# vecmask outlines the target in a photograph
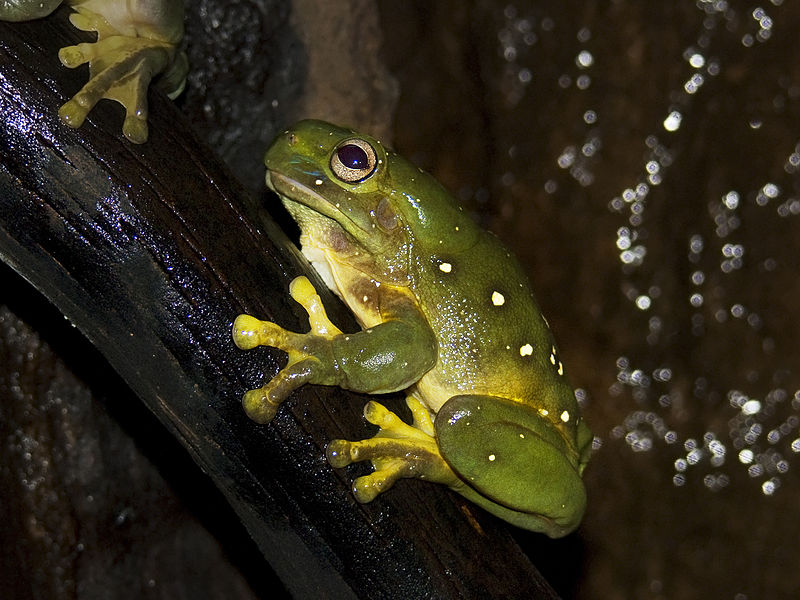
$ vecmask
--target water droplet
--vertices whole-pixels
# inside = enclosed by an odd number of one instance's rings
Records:
[[[743,404],[741,408],[742,413],[746,415],[752,415],[760,412],[761,408],[761,402],[754,399],[750,399]]]
[[[689,58],[689,63],[692,67],[697,69],[702,68],[705,64],[705,57],[701,54],[697,53],[693,53]]]
[[[692,76],[684,85],[684,90],[689,94],[693,94],[702,86],[704,82],[704,78],[701,74],[697,73]]]
[[[576,63],[579,67],[583,68],[587,68],[592,66],[594,59],[592,54],[586,50],[582,50],[576,58]]]
[[[680,126],[682,119],[682,114],[677,111],[671,111],[663,123],[664,128],[668,131],[673,132],[677,130]]]
[[[730,210],[735,210],[738,206],[740,198],[738,192],[734,191],[730,191],[723,196],[722,200],[726,207]]]

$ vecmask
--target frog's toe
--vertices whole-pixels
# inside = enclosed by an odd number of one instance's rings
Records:
[[[298,276],[290,283],[289,290],[291,297],[297,302],[302,305],[307,312],[311,329],[314,334],[330,339],[342,333],[328,318],[323,304],[313,285],[306,276]]]
[[[145,143],[148,138],[148,127],[147,122],[148,114],[147,91],[150,78],[137,73],[130,84],[115,85],[110,89],[107,96],[120,102],[126,108],[126,116],[123,126],[123,133],[131,142],[139,144]]]
[[[424,443],[432,441],[432,427],[430,432],[416,423],[417,419],[417,415],[415,412],[415,425],[410,425],[406,423],[397,415],[378,402],[374,401],[369,401],[364,408],[364,415],[367,421],[375,425],[379,426],[381,430],[379,435],[383,437],[418,441]],[[427,414],[423,406],[422,410]]]
[[[161,75],[157,83],[158,87],[164,91],[171,100],[175,99],[184,91],[189,68],[187,56],[184,52],[179,52],[172,63]]]
[[[380,494],[390,489],[398,479],[404,476],[404,468],[399,464],[396,468],[385,468],[374,472],[368,475],[359,477],[354,480],[352,487],[353,494],[358,502],[363,503],[371,502],[376,497]]]
[[[367,440],[353,441],[338,439],[333,440],[327,445],[326,456],[329,463],[335,468],[341,468],[353,463],[368,460],[388,460],[384,457],[402,455],[406,448],[398,448],[398,440],[391,440],[387,438],[372,438]]]
[[[147,115],[146,111],[138,111],[133,113],[128,113],[123,124],[123,135],[133,143],[142,144],[148,140],[148,134]]]
[[[328,445],[326,451],[326,456],[329,464],[335,468],[342,468],[352,463],[350,452],[350,442],[342,439],[334,439]]]
[[[66,67],[71,68],[75,68],[89,61],[93,57],[92,48],[92,44],[88,43],[82,43],[77,45],[62,47],[58,52],[58,56],[61,63]]]
[[[241,314],[235,320],[233,324],[232,335],[234,342],[240,349],[249,350],[261,345],[276,347],[283,349],[287,346],[286,339],[290,334],[274,323],[267,321],[262,321],[256,318],[246,314]]]
[[[301,275],[294,278],[289,285],[289,293],[297,302],[305,306],[316,295],[316,291],[313,285],[306,276]]]
[[[244,394],[242,401],[245,412],[253,420],[262,424],[270,422],[275,415],[281,403],[296,389],[309,381],[314,376],[314,367],[319,363],[313,359],[305,359],[289,364],[262,388],[251,390]]]
[[[74,12],[69,17],[70,23],[78,30],[90,32],[96,32],[103,37],[110,35],[117,34],[115,30],[104,17],[96,13],[90,12]]]
[[[259,339],[258,334],[259,326],[263,322],[247,314],[241,314],[234,320],[232,334],[233,340],[237,347],[243,350],[253,349],[259,345]]]
[[[86,117],[96,102],[88,95],[79,93],[70,100],[60,107],[58,112],[59,116],[63,122],[72,128],[77,128],[82,125]]]
[[[371,502],[383,490],[379,490],[372,480],[374,473],[370,475],[356,478],[353,483],[352,490],[354,496],[358,502],[363,504]]]
[[[378,426],[382,429],[391,429],[393,425],[396,425],[399,419],[395,414],[390,411],[383,405],[376,401],[370,401],[365,404],[363,411],[364,416],[368,422]]]
[[[379,494],[391,488],[395,481],[408,472],[408,464],[401,459],[380,459],[376,457],[385,453],[387,439],[376,443],[376,439],[359,442],[350,442],[346,440],[337,439],[330,442],[326,450],[326,456],[329,463],[335,468],[341,468],[358,461],[365,460],[371,457],[377,461],[378,465],[373,473],[355,479],[352,486],[353,493],[358,502],[367,503],[371,501]]]
[[[76,28],[82,31],[94,31],[94,25],[96,21],[96,18],[92,18],[88,15],[76,12],[69,15],[70,23]]]
[[[276,401],[270,397],[268,388],[264,387],[246,392],[243,397],[242,402],[245,412],[250,419],[260,424],[265,424],[270,422],[274,418],[280,404],[280,400]]]

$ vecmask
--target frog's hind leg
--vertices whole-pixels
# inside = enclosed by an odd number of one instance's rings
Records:
[[[363,503],[370,502],[380,493],[389,489],[398,479],[414,477],[445,484],[451,487],[456,486],[460,481],[441,456],[433,433],[433,425],[429,413],[417,398],[409,396],[406,401],[414,416],[414,425],[408,425],[378,402],[370,401],[365,405],[364,414],[368,421],[380,427],[379,432],[372,438],[360,441],[332,440],[328,446],[327,455],[330,465],[339,468],[355,462],[370,460],[375,469],[373,473],[357,478],[353,484],[353,492],[357,500]]]

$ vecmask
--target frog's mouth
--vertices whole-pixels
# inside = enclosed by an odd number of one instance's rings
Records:
[[[303,211],[293,210],[291,204],[303,206],[317,214],[326,217],[338,225],[359,241],[364,237],[363,230],[350,216],[346,214],[313,189],[296,180],[275,171],[267,170],[265,179],[267,187],[279,195],[284,204],[296,220],[303,220]],[[298,222],[302,229],[304,223]]]
[[[403,265],[409,264],[410,245],[405,243],[396,236],[377,235],[371,226],[370,216],[358,206],[354,208],[347,204],[341,207],[327,199],[321,193],[325,189],[315,189],[286,175],[267,168],[266,185],[277,194],[301,230],[300,243],[302,252],[322,275],[330,287],[329,279],[322,273],[329,268],[325,266],[330,260],[360,271],[368,278],[375,278],[382,272],[381,279],[396,285],[408,285],[408,276],[405,267],[377,266],[382,257],[391,255],[402,260]],[[324,175],[318,175],[319,187],[335,185],[326,179]]]

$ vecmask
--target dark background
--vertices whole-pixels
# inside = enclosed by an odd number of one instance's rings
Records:
[[[455,2],[382,4],[388,66],[401,82],[395,124],[396,145],[455,191],[479,219],[511,245],[530,272],[540,302],[559,340],[570,377],[587,395],[586,417],[601,444],[585,474],[591,504],[580,531],[583,553],[564,552],[557,560],[582,564],[566,576],[574,587],[549,576],[560,592],[582,598],[747,598],[790,597],[800,589],[796,540],[800,393],[800,279],[800,47],[797,43],[800,11],[789,2],[608,2]],[[673,110],[683,116],[678,130],[668,132],[663,122]]]

